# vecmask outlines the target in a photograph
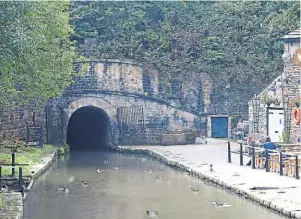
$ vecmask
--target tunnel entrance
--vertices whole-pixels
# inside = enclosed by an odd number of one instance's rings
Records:
[[[110,119],[105,111],[96,107],[90,106],[88,107],[84,107],[80,108],[74,112],[69,120],[68,124],[67,133],[67,142],[70,146],[71,150],[85,150],[89,149],[89,150],[93,149],[95,150],[108,149],[111,139],[111,132]]]

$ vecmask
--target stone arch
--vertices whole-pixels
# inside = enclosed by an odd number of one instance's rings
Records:
[[[102,130],[103,137],[108,138],[105,143],[105,147],[109,146],[111,145],[112,137],[111,122],[115,119],[116,111],[116,107],[109,102],[99,97],[87,96],[85,97],[81,97],[70,102],[66,106],[64,110],[65,112],[65,120],[63,129],[64,133],[64,138],[69,145],[72,141],[70,132],[75,132],[81,129],[79,126],[84,126],[81,132],[86,132],[85,128],[89,130],[87,122],[91,122],[91,126],[97,127],[97,129],[101,129],[101,123],[102,121],[105,130]],[[106,132],[108,136],[104,136],[103,132]],[[81,120],[81,117],[85,117],[85,120]],[[92,128],[91,132],[95,134]],[[91,138],[95,138],[95,136],[90,136]],[[94,116],[95,120],[90,117]],[[81,121],[81,125],[79,125],[79,121]],[[83,135],[80,137],[88,137]],[[87,135],[90,133],[86,133]],[[75,148],[79,146],[73,147]],[[74,127],[71,126],[78,126]],[[104,142],[101,143],[104,144]]]
[[[78,109],[84,107],[91,106],[95,107],[100,108],[106,111],[110,117],[114,117],[112,116],[116,115],[116,106],[115,106],[110,102],[103,99],[99,97],[89,96],[85,96],[87,97],[81,97],[70,102],[66,107],[66,111],[67,121],[68,121],[73,113]]]

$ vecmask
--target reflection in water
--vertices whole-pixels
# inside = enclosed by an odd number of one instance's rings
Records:
[[[156,218],[173,219],[210,219],[256,219],[264,219],[271,218],[275,219],[286,218],[228,192],[206,184],[200,180],[166,166],[152,159],[147,159],[141,155],[120,154],[112,152],[102,152],[72,151],[70,156],[58,160],[53,168],[41,177],[36,183],[33,190],[29,192],[25,206],[25,219],[32,219],[135,219],[149,218],[145,211],[159,212]],[[227,208],[218,208],[209,201],[224,202],[232,206]],[[69,193],[57,192],[58,187],[68,189]],[[83,181],[87,181],[87,186],[83,186]],[[103,170],[100,174],[97,169]]]

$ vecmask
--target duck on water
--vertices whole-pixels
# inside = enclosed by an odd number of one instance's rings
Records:
[[[146,214],[150,217],[155,217],[159,214],[157,212],[153,211],[146,211]]]

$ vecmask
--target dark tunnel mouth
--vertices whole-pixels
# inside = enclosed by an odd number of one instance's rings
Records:
[[[85,106],[87,107],[82,107],[76,110],[71,116],[68,122],[67,131],[67,144],[69,144],[71,150],[108,150],[111,142],[110,116],[109,118],[108,114],[102,109],[97,107],[91,106]]]

